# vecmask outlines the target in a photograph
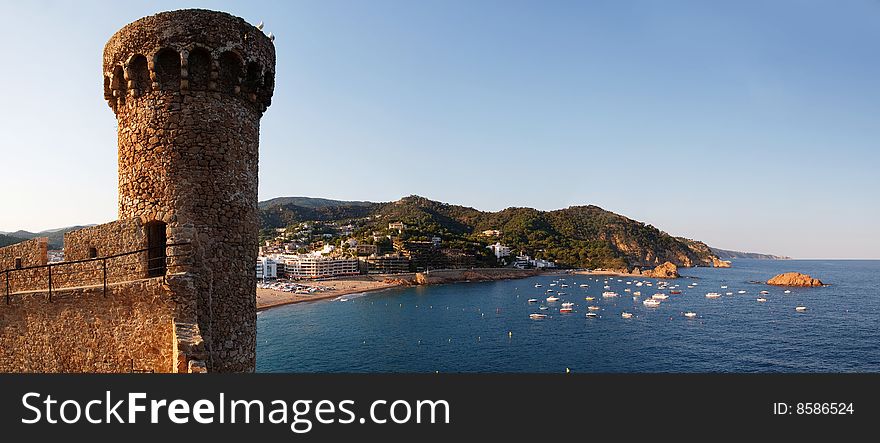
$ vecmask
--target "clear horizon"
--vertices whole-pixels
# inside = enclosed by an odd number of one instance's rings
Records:
[[[0,107],[0,156],[7,166],[0,176],[0,231],[38,231],[79,224],[103,223],[116,219],[116,123],[101,94],[101,49],[112,34],[130,21],[165,10],[198,7],[227,11],[274,33],[278,60],[275,97],[261,124],[260,201],[279,196],[304,196],[345,200],[393,201],[410,194],[487,211],[521,205],[546,210],[591,204],[717,248],[811,259],[878,259],[880,235],[875,228],[880,212],[877,204],[880,127],[874,120],[880,112],[880,62],[875,56],[880,45],[880,2],[856,0],[837,4],[793,1],[710,4],[694,1],[585,3],[577,2],[326,2],[136,1],[119,8],[108,2],[3,2],[0,9],[11,20],[0,32],[6,57],[14,67],[0,72],[8,106]]]

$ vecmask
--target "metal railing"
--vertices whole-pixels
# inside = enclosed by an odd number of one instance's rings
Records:
[[[63,261],[41,265],[7,269],[0,272],[4,275],[6,305],[10,304],[10,298],[13,293],[10,282],[12,274],[19,272],[46,270],[48,275],[47,279],[48,301],[52,301],[53,289],[62,289],[72,287],[68,286],[57,287],[53,282],[53,275],[56,282],[60,276],[70,276],[76,274],[101,272],[101,283],[79,286],[92,286],[103,285],[103,295],[106,296],[108,285],[108,261],[111,261],[111,277],[124,277],[119,282],[131,281],[137,279],[156,277],[165,277],[168,266],[168,259],[189,256],[191,252],[171,254],[164,253],[168,247],[188,246],[191,242],[182,242],[162,245],[101,257],[69,261]],[[128,276],[122,273],[112,272],[124,267],[133,268]],[[87,266],[82,269],[73,269],[78,265],[86,265],[89,264],[97,264],[101,267],[91,268]],[[141,261],[135,255],[147,253],[147,257]],[[29,289],[20,292],[39,291],[43,288]],[[150,251],[162,251],[151,258]],[[135,259],[127,262],[124,260],[131,257]],[[76,278],[68,281],[77,282]],[[38,279],[28,279],[29,282]],[[141,263],[146,266],[140,267]]]

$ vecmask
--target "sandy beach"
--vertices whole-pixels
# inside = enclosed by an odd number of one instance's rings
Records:
[[[257,288],[257,310],[259,311],[283,305],[336,298],[345,295],[376,291],[395,287],[424,284],[440,284],[464,281],[486,281],[527,277],[536,275],[541,271],[497,268],[482,269],[436,270],[426,274],[419,274],[411,273],[405,274],[383,275],[356,276],[327,280],[313,281],[299,281],[298,284],[323,288],[310,294],[298,294],[270,289]]]
[[[270,289],[257,288],[257,310],[264,310],[270,308],[289,304],[330,299],[345,295],[380,290],[407,284],[403,281],[390,279],[376,279],[369,277],[353,277],[344,279],[309,282],[300,282],[300,284],[319,287],[328,289],[308,294],[298,294]]]

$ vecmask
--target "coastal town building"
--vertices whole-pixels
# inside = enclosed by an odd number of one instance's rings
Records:
[[[495,244],[487,246],[488,249],[492,250],[493,253],[499,261],[501,258],[510,256],[511,252],[511,248],[507,246],[502,245],[500,242],[496,242]]]
[[[295,279],[307,279],[322,278],[360,274],[359,261],[354,258],[338,258],[326,257],[318,253],[312,253],[308,254],[281,254],[270,257],[277,263],[278,271],[278,276]]]
[[[361,256],[369,256],[377,254],[379,248],[375,245],[369,244],[359,244],[355,246],[356,255]]]
[[[387,274],[406,273],[411,271],[410,266],[410,260],[404,256],[397,254],[388,254],[380,256],[374,255],[367,257],[360,258],[368,274]]]
[[[278,276],[278,263],[274,259],[267,257],[258,257],[256,264],[256,278],[259,280],[272,279],[276,279]]]
[[[519,255],[515,257],[513,264],[513,268],[524,269],[552,269],[557,267],[557,264],[555,262],[543,259],[534,259],[527,255]]]
[[[496,237],[501,235],[502,234],[500,230],[492,229],[488,230],[486,230],[482,231],[482,235],[489,237]]]

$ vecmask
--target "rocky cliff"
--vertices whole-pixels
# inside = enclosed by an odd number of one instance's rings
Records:
[[[767,281],[767,284],[781,286],[790,286],[809,287],[824,286],[823,282],[806,274],[794,272],[790,272],[777,275]]]
[[[667,279],[676,278],[680,277],[676,265],[672,263],[667,261],[651,270],[642,271],[641,275],[646,277],[657,278],[662,278]]]

